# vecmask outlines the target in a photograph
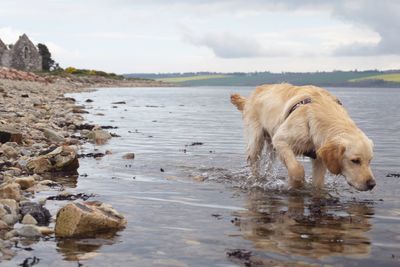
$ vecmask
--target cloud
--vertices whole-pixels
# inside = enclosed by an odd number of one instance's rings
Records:
[[[21,31],[14,29],[10,27],[2,27],[4,28],[0,28],[0,39],[6,44],[12,44],[14,43],[19,39],[17,38],[23,34]]]
[[[389,1],[385,0],[379,1],[378,6],[376,1],[367,0],[361,1],[362,0],[348,3],[344,2],[336,5],[332,13],[333,17],[352,23],[361,27],[366,27],[374,31],[379,34],[380,40],[374,43],[368,42],[357,42],[340,46],[334,51],[334,55],[343,56],[364,56],[387,55],[400,55],[400,36],[399,32],[400,26],[400,18],[398,15],[400,12],[400,1]]]
[[[243,14],[256,14],[272,12],[327,12],[332,18],[354,26],[362,31],[368,28],[380,36],[379,40],[375,42],[356,40],[350,43],[338,44],[336,48],[332,50],[331,55],[336,56],[365,56],[388,55],[400,55],[400,36],[399,32],[400,26],[400,1],[382,0],[378,2],[374,0],[355,0],[351,1],[341,0],[319,1],[321,0],[250,0],[246,1],[228,0],[215,1],[207,0],[202,0],[198,4],[189,1],[193,7],[192,13],[225,14],[228,12],[238,15]],[[252,53],[248,52],[249,55],[264,55],[264,52],[257,51]],[[185,5],[186,1],[175,0],[174,3]]]
[[[263,46],[255,37],[251,37],[239,36],[232,33],[226,32],[219,33],[215,32],[206,33],[202,35],[196,35],[192,32],[186,29],[183,35],[183,40],[194,45],[207,47],[207,48],[211,49],[216,56],[222,58],[241,58],[264,57],[276,57],[289,56],[290,54],[287,50],[283,49]]]
[[[130,36],[126,33],[122,32],[109,31],[111,32],[95,32],[87,34],[85,35],[91,37],[103,39],[117,39],[123,40],[121,39],[126,39]]]
[[[76,50],[72,51],[65,48],[53,42],[47,41],[49,42],[43,42],[49,49],[52,55],[52,58],[56,60],[58,62],[62,63],[80,59],[82,55],[81,54],[80,52]]]

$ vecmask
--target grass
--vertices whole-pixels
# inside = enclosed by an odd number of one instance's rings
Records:
[[[400,73],[393,73],[389,74],[385,74],[369,76],[355,79],[348,80],[351,82],[356,82],[368,80],[381,80],[389,82],[400,82]]]
[[[196,76],[180,77],[176,77],[164,78],[156,79],[156,80],[169,83],[180,83],[184,82],[201,80],[216,79],[226,78],[230,76],[227,75],[194,75]]]

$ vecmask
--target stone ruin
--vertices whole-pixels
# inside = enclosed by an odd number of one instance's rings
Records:
[[[28,71],[42,71],[42,58],[37,48],[30,40],[26,34],[23,34],[14,45],[6,46],[0,38],[0,66],[21,70]]]

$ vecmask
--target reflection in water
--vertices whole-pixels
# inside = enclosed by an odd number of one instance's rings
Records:
[[[63,186],[69,188],[75,188],[78,186],[77,185],[79,174],[73,174],[55,173],[46,173],[42,175],[44,178],[45,179],[51,180],[62,185]]]
[[[368,218],[375,213],[371,203],[351,201],[343,203],[340,199],[327,196],[319,196],[307,194],[303,192],[277,193],[258,190],[250,193],[247,201],[248,211],[242,211],[235,214],[238,218],[236,224],[240,229],[244,237],[254,242],[256,248],[266,251],[288,255],[292,254],[314,258],[320,258],[328,256],[341,255],[357,257],[365,257],[370,254],[371,242],[367,234],[372,226]]]
[[[97,255],[97,251],[104,245],[112,245],[117,242],[118,237],[116,232],[108,232],[99,234],[92,238],[66,238],[58,239],[57,242],[58,251],[63,254],[64,260],[73,261],[84,260],[93,257]]]

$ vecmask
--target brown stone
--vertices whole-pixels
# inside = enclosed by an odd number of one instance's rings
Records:
[[[133,153],[128,153],[124,155],[123,158],[124,159],[134,159],[135,158],[135,154]]]
[[[46,157],[40,156],[29,161],[27,165],[28,169],[29,169],[35,173],[37,174],[41,174],[46,172],[50,172],[52,169],[52,165],[50,161]]]
[[[17,201],[19,201],[21,198],[20,185],[16,183],[12,183],[10,184],[4,184],[0,186],[0,198],[5,199],[13,199]]]
[[[60,237],[83,236],[90,236],[99,232],[110,230],[117,230],[123,228],[126,224],[125,218],[109,206],[95,202],[86,202],[82,203],[72,203],[68,204],[58,211],[57,216],[55,230],[56,236]]]
[[[5,222],[1,220],[0,221],[0,230],[9,229],[9,225]]]
[[[28,176],[30,177],[23,177],[17,178],[15,179],[15,183],[17,183],[22,187],[20,188],[24,190],[31,187],[35,184],[35,180],[33,176]]]
[[[41,174],[46,172],[50,172],[54,171],[59,172],[76,173],[79,167],[79,163],[76,151],[73,147],[69,146],[62,146],[57,148],[51,152],[45,155],[40,156],[33,159],[28,162],[27,167],[32,171],[37,174]]]

